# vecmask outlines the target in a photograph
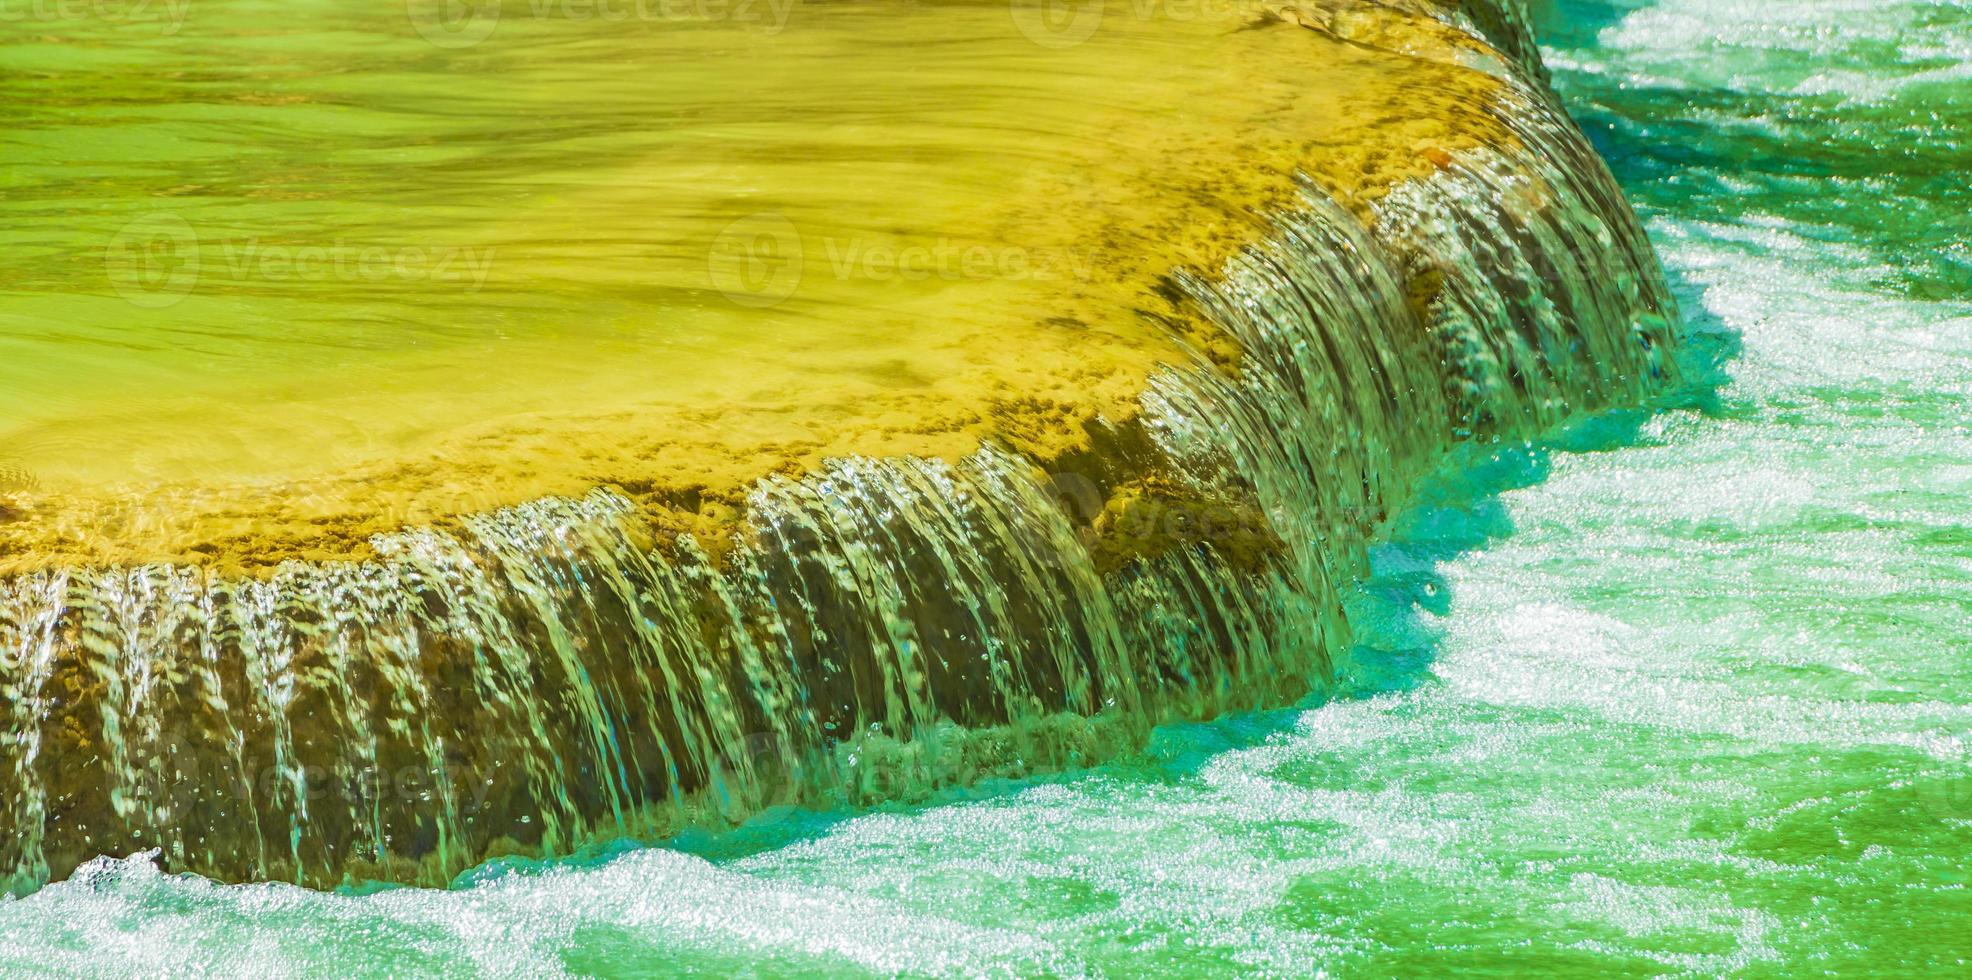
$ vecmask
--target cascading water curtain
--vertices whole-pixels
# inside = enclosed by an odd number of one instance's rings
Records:
[[[0,740],[0,872],[25,890],[100,854],[158,848],[168,865],[225,879],[283,879],[319,885],[370,878],[436,884],[493,855],[566,853],[587,843],[740,819],[768,804],[916,799],[949,784],[1093,762],[1135,743],[1158,722],[1292,700],[1333,673],[1349,640],[1340,594],[1362,572],[1367,539],[1425,469],[1459,440],[1523,436],[1576,412],[1640,397],[1668,373],[1673,309],[1652,251],[1605,169],[1535,78],[1502,62],[1505,96],[1469,111],[1499,115],[1518,143],[1468,153],[1352,214],[1307,180],[1302,205],[1221,271],[1175,275],[1178,291],[1245,351],[1232,372],[1200,361],[1164,370],[1144,395],[1144,454],[1128,494],[989,446],[960,461],[841,459],[803,480],[772,478],[757,487],[735,545],[717,556],[688,537],[649,545],[627,500],[605,489],[380,538],[372,564],[287,564],[262,581],[173,567],[47,571],[0,581],[0,666],[11,736]]]

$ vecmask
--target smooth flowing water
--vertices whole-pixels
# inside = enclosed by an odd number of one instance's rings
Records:
[[[1292,201],[1297,164],[1345,194],[1433,166],[1418,148],[1460,149],[1441,119],[1483,75],[1272,20],[1252,31],[1255,0],[1187,6],[1180,15],[1123,3],[1088,25],[1045,21],[1045,5],[964,0],[912,5],[787,0],[455,3],[22,3],[0,11],[0,121],[10,141],[0,195],[0,572],[86,562],[270,568],[289,558],[374,558],[373,534],[612,484],[679,523],[718,525],[759,478],[847,455],[960,457],[990,437],[1045,459],[1082,445],[1080,422],[1128,417],[1151,369],[1186,357],[1150,313],[1182,319],[1152,288],[1180,267],[1215,271],[1235,246],[1260,234],[1264,210]]]
[[[1972,319],[1965,60],[1972,51],[1972,9],[1941,4],[1665,0],[1631,10],[1572,4],[1552,13],[1549,59],[1560,87],[1639,205],[1683,295],[1693,383],[1660,413],[1602,416],[1531,446],[1470,447],[1389,524],[1367,583],[1348,600],[1356,639],[1339,694],[1298,709],[1160,729],[1147,752],[1073,776],[986,787],[930,807],[771,813],[738,831],[556,863],[489,865],[449,889],[328,895],[279,884],[228,886],[158,872],[147,860],[107,861],[0,908],[0,963],[10,970],[118,974],[137,968],[338,975],[449,968],[505,973],[1104,973],[1232,970],[1353,975],[1553,969],[1622,974],[1964,969],[1972,912],[1963,861],[1971,846],[1972,510]]]

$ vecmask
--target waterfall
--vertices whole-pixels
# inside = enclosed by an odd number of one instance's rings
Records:
[[[1242,347],[1233,369],[1201,358],[1160,371],[1143,395],[1141,417],[1093,432],[1095,450],[1044,466],[992,444],[959,461],[845,458],[801,479],[771,477],[758,484],[732,543],[651,539],[626,498],[606,488],[381,537],[371,563],[288,563],[265,578],[236,578],[189,566],[47,570],[0,581],[0,673],[12,736],[0,741],[0,874],[26,890],[100,854],[157,848],[167,866],[229,880],[278,879],[320,886],[369,879],[436,884],[491,856],[564,854],[596,842],[729,824],[777,804],[842,805],[921,799],[946,787],[1092,763],[1134,745],[1165,721],[1288,702],[1347,669],[1342,593],[1363,572],[1366,542],[1421,474],[1459,441],[1522,438],[1580,411],[1638,399],[1665,379],[1674,311],[1653,253],[1609,174],[1524,62],[1533,47],[1504,15],[1480,24],[1510,57],[1499,102],[1469,109],[1499,115],[1517,142],[1449,156],[1436,173],[1355,208],[1333,201],[1314,174],[1270,233],[1221,269],[1173,271],[1168,288]]]

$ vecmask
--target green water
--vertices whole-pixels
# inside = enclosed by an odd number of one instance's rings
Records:
[[[1714,380],[1658,415],[1604,417],[1541,446],[1466,459],[1394,528],[1352,610],[1361,632],[1350,695],[1298,709],[1165,730],[1142,758],[1066,778],[986,789],[939,806],[860,814],[779,814],[737,833],[542,867],[485,869],[451,890],[329,896],[282,885],[227,887],[159,874],[143,861],[109,862],[0,908],[0,970],[111,974],[192,970],[245,974],[750,972],[767,974],[1252,972],[1364,976],[1561,971],[1595,974],[1961,972],[1972,943],[1972,779],[1965,742],[1972,731],[1972,295],[1971,165],[1972,9],[1958,3],[1667,0],[1635,11],[1568,4],[1549,35],[1557,82],[1644,212],[1686,303],[1694,360],[1725,359]]]

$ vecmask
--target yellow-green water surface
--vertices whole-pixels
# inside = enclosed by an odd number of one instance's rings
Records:
[[[1259,3],[1090,7],[1079,21],[1049,7],[985,3],[485,4],[157,3],[24,5],[0,25],[0,125],[7,151],[0,205],[0,568],[158,560],[264,566],[288,557],[364,557],[372,533],[610,483],[713,523],[758,478],[850,453],[957,457],[993,437],[1045,459],[1079,444],[1088,419],[1127,417],[1155,364],[1182,361],[1156,281],[1180,267],[1214,271],[1305,167],[1345,195],[1366,195],[1494,135],[1481,111],[1492,79],[1465,68],[1437,22],[1365,3],[1339,35],[1269,15]]]

